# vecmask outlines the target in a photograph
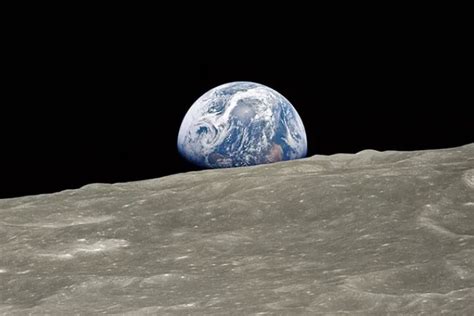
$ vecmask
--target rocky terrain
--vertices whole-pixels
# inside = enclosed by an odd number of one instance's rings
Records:
[[[36,314],[194,314],[238,315],[253,314],[427,314],[474,315],[474,143],[459,148],[412,152],[378,152],[369,150],[353,155],[316,156],[304,159],[251,167],[193,172],[145,181],[113,184],[91,184],[79,189],[51,194],[0,200],[0,314],[11,315]]]

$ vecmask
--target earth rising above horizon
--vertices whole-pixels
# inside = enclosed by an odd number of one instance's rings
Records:
[[[188,111],[183,120],[179,131],[177,144],[179,153],[190,162],[204,168],[220,168],[248,166],[302,158],[307,155],[307,140],[304,126],[300,117],[290,102],[278,92],[264,85],[252,82],[232,82],[221,85],[210,90],[196,100]]]

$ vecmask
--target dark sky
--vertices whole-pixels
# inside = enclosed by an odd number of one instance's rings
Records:
[[[407,37],[392,35],[362,37],[356,34],[326,39],[317,38],[306,46],[290,45],[284,50],[278,45],[273,45],[271,50],[256,46],[251,49],[240,48],[239,52],[232,51],[232,46],[214,47],[212,57],[191,44],[185,49],[170,49],[170,43],[159,45],[144,36],[114,36],[79,39],[75,35],[72,40],[39,38],[33,35],[22,49],[17,50],[7,88],[11,95],[2,102],[5,110],[1,117],[0,198],[52,192],[96,182],[112,183],[148,179],[193,170],[177,153],[176,140],[181,120],[194,101],[209,89],[229,81],[246,80],[266,84],[284,95],[296,108],[305,124],[309,145],[309,155],[343,153],[353,153],[365,149],[388,150],[417,150],[458,146],[474,141],[474,135],[469,108],[473,103],[467,76],[472,77],[472,67],[466,63],[469,55],[466,42],[451,36],[441,37],[437,34]]]

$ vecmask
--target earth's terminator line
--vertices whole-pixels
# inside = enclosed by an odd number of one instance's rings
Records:
[[[303,123],[299,115],[289,101],[276,91],[263,85],[251,82],[232,82],[217,87],[207,92],[196,101],[191,107],[183,120],[178,137],[178,148],[181,154],[190,161],[200,166],[209,168],[246,166],[279,161],[297,159],[306,156],[307,150],[307,140]]]

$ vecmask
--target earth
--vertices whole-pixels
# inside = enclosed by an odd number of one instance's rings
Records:
[[[181,155],[194,164],[204,168],[220,168],[247,166],[303,158],[307,152],[307,140],[304,126],[300,117],[290,102],[278,92],[261,84],[250,82],[231,82],[212,89],[200,97],[191,107],[183,119],[178,136],[178,149]]]

